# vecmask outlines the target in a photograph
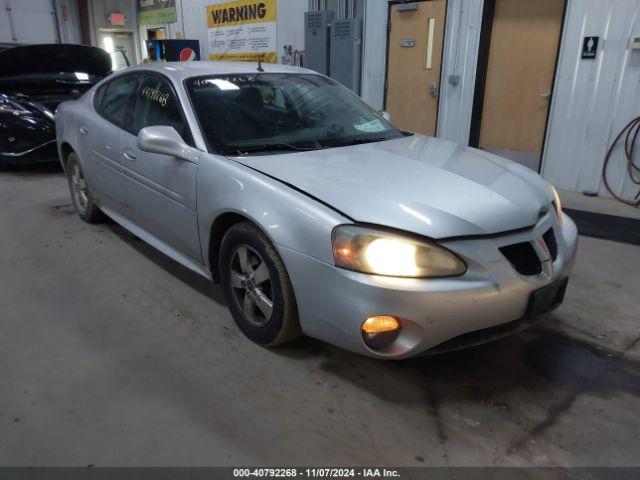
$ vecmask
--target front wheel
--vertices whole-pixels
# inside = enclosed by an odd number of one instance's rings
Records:
[[[220,271],[225,298],[234,319],[241,330],[251,340],[264,346],[276,346],[299,337],[301,333],[298,317],[297,307],[292,285],[282,260],[267,237],[249,222],[242,222],[231,227],[223,239],[220,251]]]
[[[66,167],[66,171],[73,203],[76,210],[81,219],[89,223],[95,223],[99,221],[103,218],[102,213],[95,202],[84,176],[82,168],[75,153],[70,153],[67,158]]]

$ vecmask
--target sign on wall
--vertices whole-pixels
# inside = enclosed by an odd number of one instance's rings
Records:
[[[137,0],[137,5],[138,9],[137,20],[139,25],[159,24],[172,23],[177,21],[177,15],[176,11],[175,0]]]
[[[598,46],[599,42],[599,37],[595,36],[588,36],[590,37],[585,37],[583,41],[583,45],[581,57],[583,59],[595,59],[597,55]]]
[[[266,63],[277,63],[276,40],[277,15],[276,8],[277,0],[239,0],[231,2],[221,3],[207,6],[208,42],[209,60],[240,61],[256,61],[261,60]]]

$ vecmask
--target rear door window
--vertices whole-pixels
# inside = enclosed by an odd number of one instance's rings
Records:
[[[96,101],[100,105],[96,105],[96,109],[102,117],[120,127],[126,129],[129,122],[129,119],[133,97],[139,79],[139,75],[123,75],[114,79],[109,82],[99,90],[96,97]]]

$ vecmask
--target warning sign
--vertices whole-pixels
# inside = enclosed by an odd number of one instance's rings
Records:
[[[234,2],[221,3],[207,6],[208,44],[209,58],[213,60],[236,61],[256,61],[261,60],[266,63],[277,63],[276,42],[277,13],[276,8],[277,0],[239,0]]]

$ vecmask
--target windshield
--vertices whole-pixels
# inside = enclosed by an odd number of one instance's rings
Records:
[[[315,74],[291,74],[257,73],[237,75],[221,75],[188,79],[186,85],[202,130],[211,150],[226,155],[238,155],[263,152],[296,151],[325,148],[388,140],[406,135],[397,130],[379,114],[348,90],[330,79]]]

